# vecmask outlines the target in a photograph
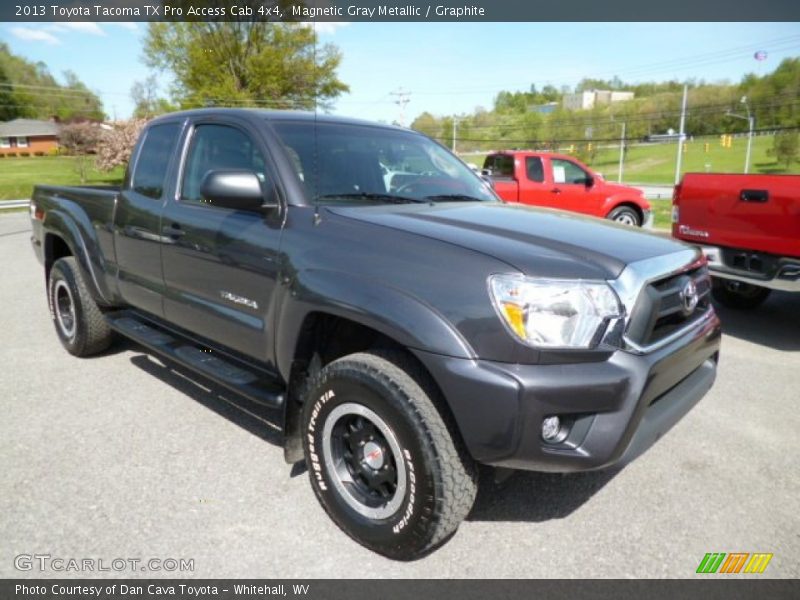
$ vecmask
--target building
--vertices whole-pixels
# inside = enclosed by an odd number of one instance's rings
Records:
[[[563,107],[568,110],[586,110],[594,108],[596,106],[604,105],[631,100],[634,98],[634,92],[604,90],[590,90],[572,94],[565,94],[562,99]]]
[[[17,119],[0,123],[0,154],[14,154],[18,155],[26,153],[32,155],[47,154],[58,147],[59,126],[56,122],[25,119]]]

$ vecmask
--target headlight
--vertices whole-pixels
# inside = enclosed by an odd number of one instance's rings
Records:
[[[524,343],[535,347],[558,348],[591,348],[601,340],[611,320],[621,317],[623,312],[618,298],[607,282],[576,280],[538,279],[525,277],[521,275],[493,275],[489,279],[489,287],[493,302],[503,321],[511,332]]]

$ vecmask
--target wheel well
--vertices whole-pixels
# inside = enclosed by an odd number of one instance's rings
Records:
[[[613,207],[609,213],[609,214],[618,208],[625,207],[630,208],[634,210],[638,216],[641,225],[644,223],[644,214],[642,209],[636,204],[632,202],[628,201],[623,201]]]
[[[284,428],[285,438],[285,457],[288,463],[294,463],[302,459],[302,444],[300,438],[300,417],[305,381],[312,375],[334,360],[353,353],[373,350],[390,350],[404,354],[419,367],[419,372],[427,379],[428,387],[435,392],[431,400],[435,404],[445,420],[455,424],[455,419],[436,381],[420,360],[404,346],[382,333],[349,319],[326,313],[312,313],[306,317],[297,342],[289,379]],[[452,435],[461,435],[457,430]]]
[[[45,273],[46,281],[49,280],[49,274],[53,264],[59,259],[65,257],[73,255],[72,251],[64,240],[59,236],[52,234],[47,234],[44,241]]]

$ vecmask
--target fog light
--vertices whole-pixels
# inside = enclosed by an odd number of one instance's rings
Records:
[[[558,416],[549,416],[544,419],[542,423],[542,438],[546,441],[551,442],[556,440],[559,436],[561,432],[561,423]]]

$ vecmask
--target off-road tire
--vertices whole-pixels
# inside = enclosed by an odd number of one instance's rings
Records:
[[[424,555],[448,539],[471,510],[477,490],[477,469],[462,444],[453,424],[436,406],[432,399],[438,392],[425,371],[409,357],[399,352],[375,351],[348,355],[332,362],[310,377],[303,394],[302,426],[304,450],[312,487],[320,503],[335,523],[354,540],[373,551],[396,560],[412,560]],[[399,494],[399,482],[393,496],[379,510],[391,510],[392,502],[403,500],[393,513],[372,517],[358,513],[365,508],[350,496],[339,480],[339,489],[334,479],[341,470],[356,461],[359,469],[366,469],[366,445],[360,461],[340,457],[339,468],[331,470],[338,438],[335,433],[342,420],[353,416],[336,417],[337,412],[363,406],[387,425],[401,452],[396,470],[405,469],[407,485],[403,494]],[[324,438],[326,426],[331,428],[327,451]],[[391,448],[380,456],[389,463]]]
[[[108,348],[113,338],[113,334],[96,302],[88,291],[75,258],[70,256],[56,260],[51,269],[47,285],[49,307],[55,328],[60,341],[69,353],[79,357],[84,357],[99,353]],[[67,303],[71,303],[73,318],[71,327],[66,327]],[[59,310],[66,310],[59,317]]]

